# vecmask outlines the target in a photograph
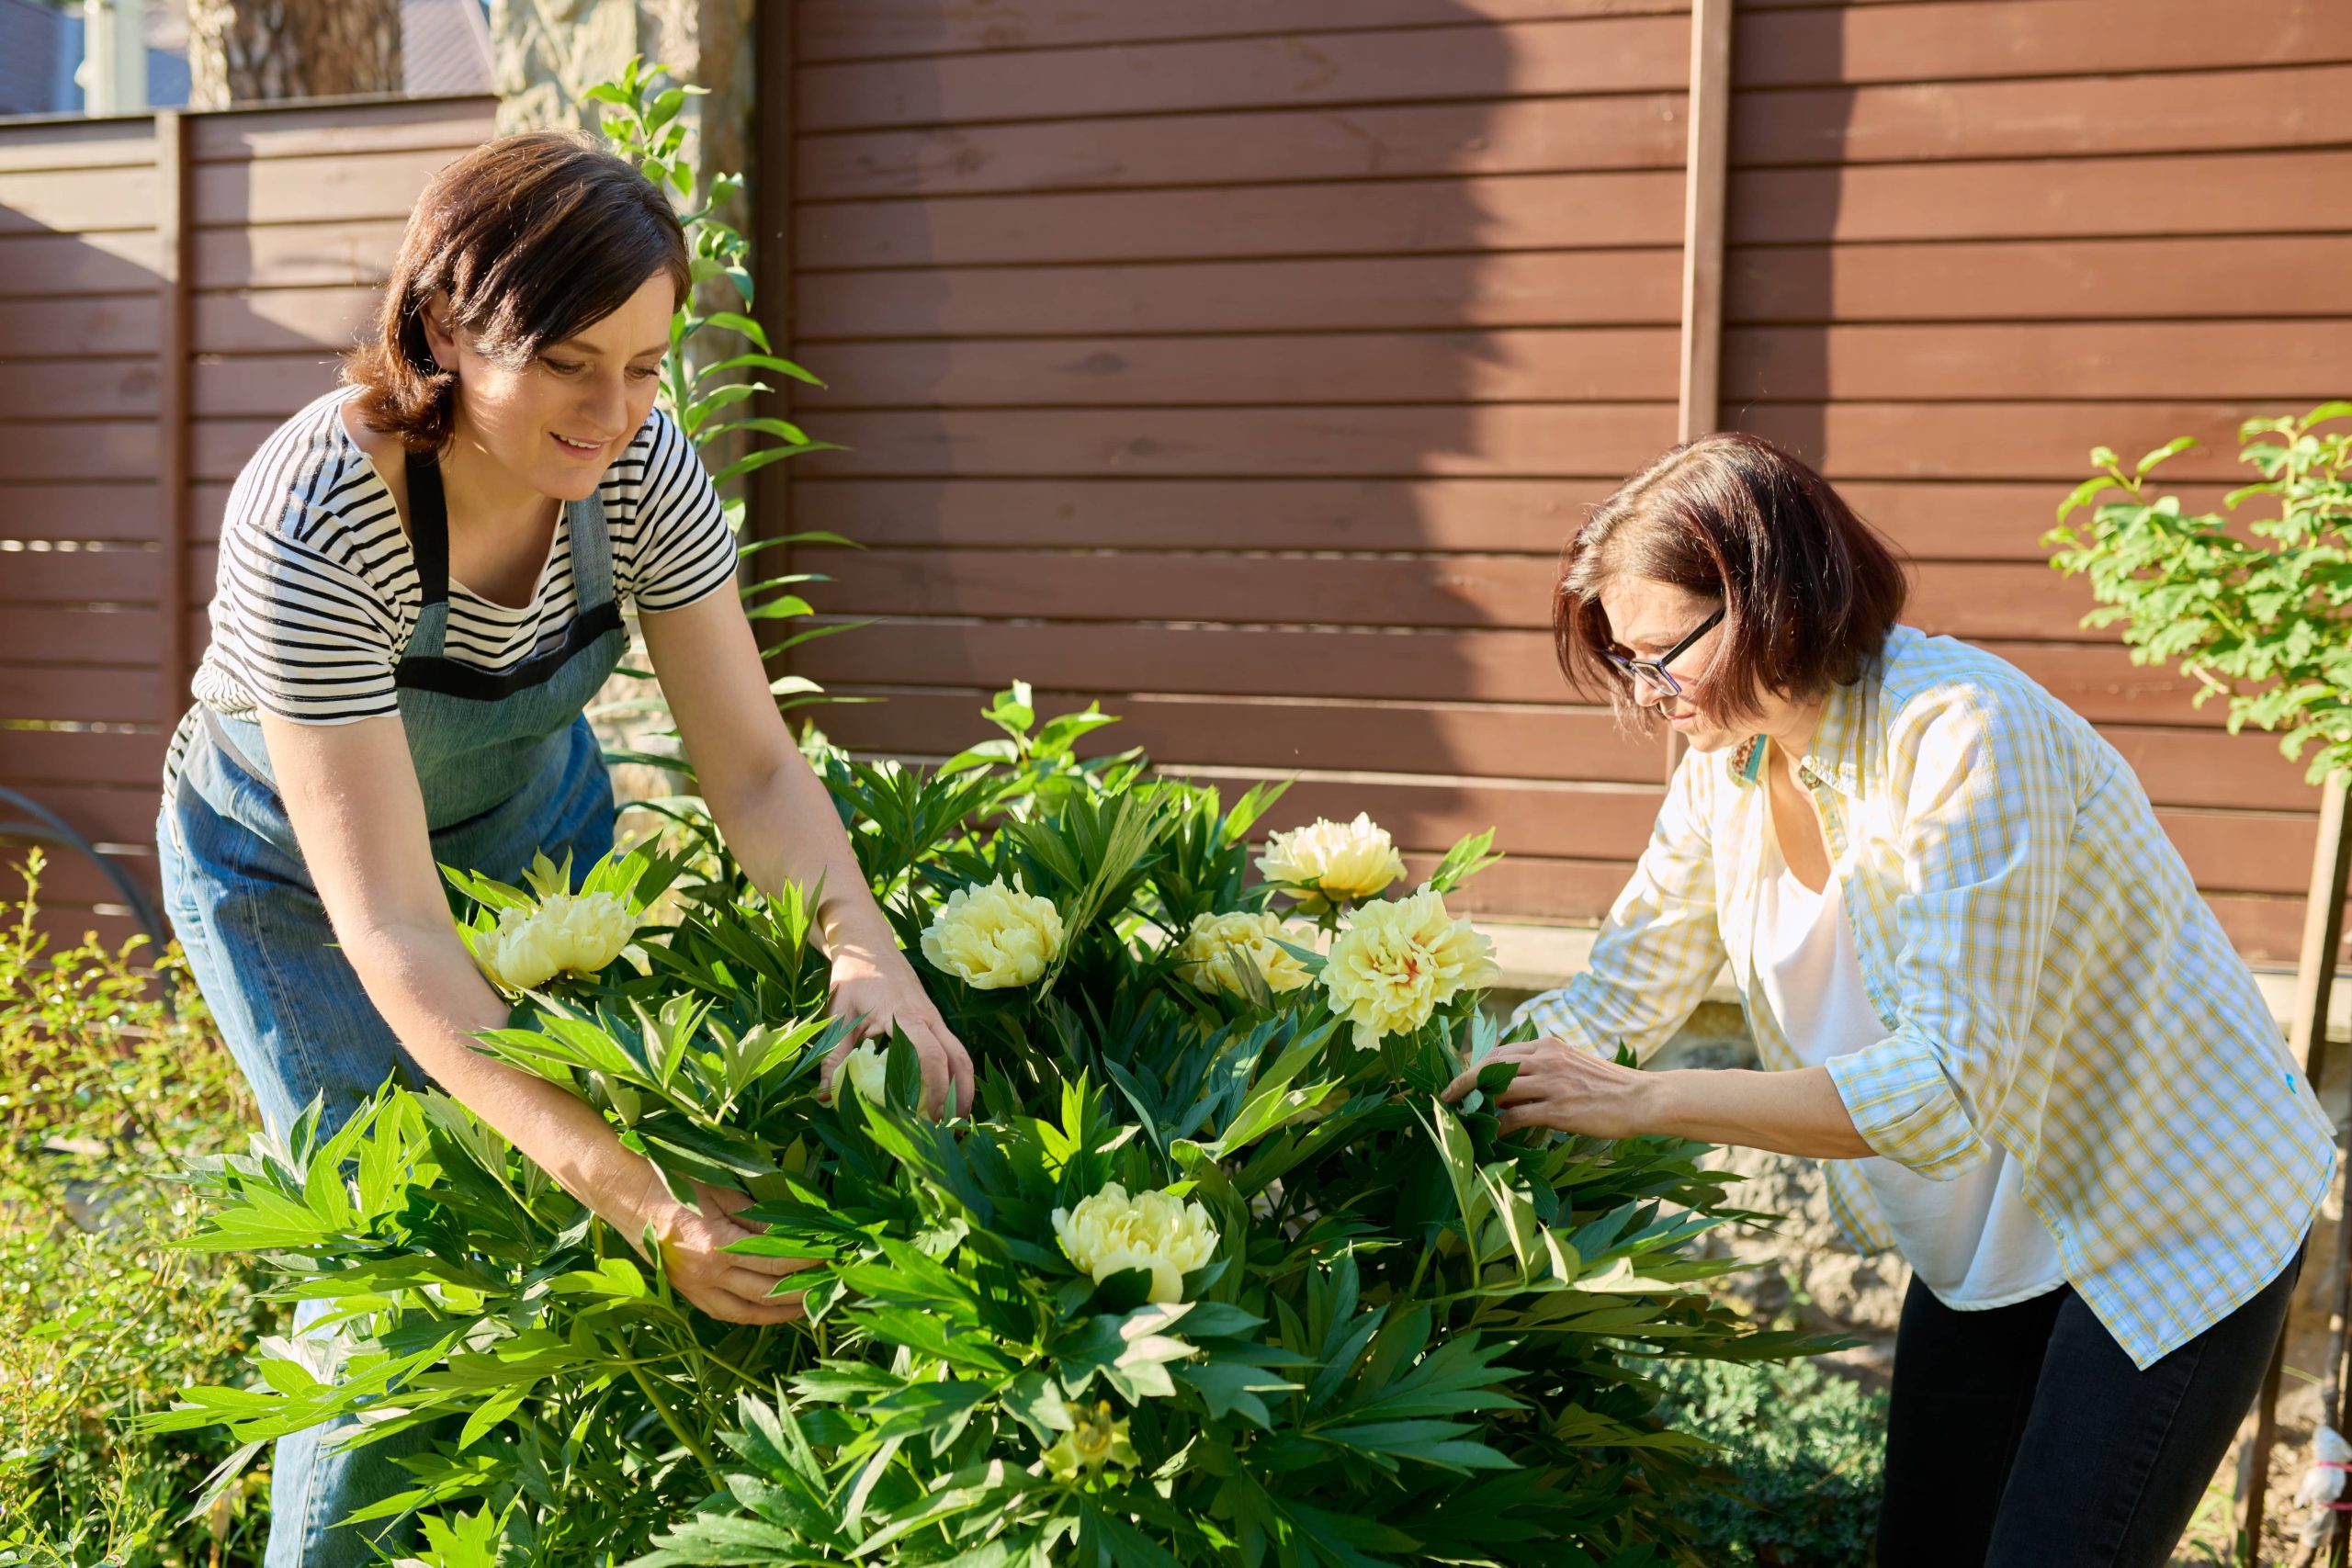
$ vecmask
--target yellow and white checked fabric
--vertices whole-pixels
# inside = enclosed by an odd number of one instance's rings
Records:
[[[2016,668],[1979,649],[1902,627],[1861,682],[1835,690],[1801,769],[1843,881],[1865,981],[1888,1037],[1828,1066],[1860,1134],[1878,1153],[1934,1179],[1959,1176],[2000,1145],[2020,1163],[2023,1194],[2052,1233],[2070,1283],[2143,1369],[2245,1303],[2288,1263],[2316,1214],[2335,1165],[2333,1133],[2256,988],[2162,830],[2126,761],[2086,724]],[[1684,1021],[1724,962],[1752,998],[1754,895],[1770,828],[1760,740],[1727,755],[1691,753],[1678,769],[1647,849],[1600,931],[1587,972],[1520,1009],[1544,1032],[1589,1049],[1626,1044],[1645,1058]],[[1824,1161],[1839,1223],[1857,1244],[1882,1251],[1892,1239],[1851,1162]],[[1767,1068],[1798,1065],[1766,1007],[1747,1010]]]

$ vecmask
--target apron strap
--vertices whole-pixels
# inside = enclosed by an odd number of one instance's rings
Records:
[[[448,541],[446,496],[437,461],[431,456],[412,451],[406,455],[405,467],[409,507],[410,546],[425,607],[447,602]]]

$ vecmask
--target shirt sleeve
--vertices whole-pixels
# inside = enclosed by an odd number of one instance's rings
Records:
[[[1894,908],[1897,1022],[1887,1040],[1827,1063],[1831,1076],[1860,1135],[1875,1151],[1931,1179],[1954,1179],[1990,1156],[1982,1129],[1999,1125],[2002,1096],[2017,1079],[2038,1006],[2038,989],[2062,895],[2073,813],[2064,750],[2050,714],[2027,694],[1971,687],[1936,700],[1920,717],[1898,719],[1891,782],[1904,820],[1899,837],[1905,877]]]
[[[285,719],[306,724],[342,724],[398,712],[394,678],[400,633],[391,589],[370,566],[379,553],[368,548],[359,526],[311,501],[317,472],[266,446],[240,477],[225,515],[212,611],[212,654],[263,708]]]
[[[1716,915],[1711,794],[1723,760],[1690,752],[1679,765],[1647,844],[1626,887],[1614,902],[1594,944],[1588,966],[1565,987],[1540,995],[1516,1009],[1512,1021],[1532,1020],[1543,1032],[1608,1056],[1621,1042],[1645,1060],[1670,1038],[1694,1010],[1726,958]]]
[[[693,443],[666,412],[657,410],[616,468],[635,470],[620,473],[620,504],[627,509],[628,549],[616,553],[616,584],[641,613],[674,610],[698,601],[734,581],[738,555],[722,503]]]

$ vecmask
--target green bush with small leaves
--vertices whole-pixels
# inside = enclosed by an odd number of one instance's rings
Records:
[[[2224,697],[2232,731],[2247,725],[2279,734],[2282,752],[2292,759],[2312,751],[2311,779],[2352,767],[2352,401],[2332,401],[2301,416],[2250,419],[2241,426],[2242,457],[2261,478],[2227,496],[2227,514],[2189,513],[2176,494],[2150,495],[2150,479],[2165,461],[2196,444],[2185,436],[2146,454],[2127,470],[2115,452],[2101,446],[2090,455],[2098,473],[2079,485],[2058,508],[2058,526],[2044,537],[2058,570],[2086,575],[2101,607],[2085,618],[2086,626],[2118,626],[2136,664],[2173,663],[2199,684],[2197,702]],[[2087,520],[2067,521],[2087,506]]]
[[[1682,1506],[1684,1515],[1703,1545],[1710,1568],[1869,1568],[1876,1527],[1888,1398],[1806,1360],[1763,1364],[1688,1360],[1662,1366],[1657,1379],[1668,1395],[1660,1412],[1667,1421],[1718,1444],[1724,1478],[1720,1490],[1702,1490]]]
[[[276,1330],[284,1313],[258,1296],[251,1262],[183,1248],[198,1228],[198,1204],[185,1185],[187,1160],[243,1142],[254,1113],[241,1077],[184,972],[170,961],[152,968],[145,937],[112,950],[90,939],[71,947],[52,944],[35,925],[42,857],[34,851],[27,862],[25,895],[0,912],[0,1566],[35,1568],[105,1563],[125,1568],[254,1562],[267,1530],[264,1478],[256,1473],[191,1519],[188,1505],[235,1446],[220,1432],[143,1435],[130,1427],[138,1416],[165,1408],[185,1382],[243,1380],[259,1337]]]

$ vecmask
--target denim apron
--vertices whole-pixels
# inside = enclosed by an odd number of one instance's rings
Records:
[[[338,945],[276,787],[260,724],[197,706],[181,722],[184,761],[167,787],[157,826],[167,914],[221,1034],[255,1093],[268,1132],[281,1139],[314,1096],[322,1101],[322,1138],[391,1077],[420,1087],[424,1077],[369,1000]],[[395,672],[396,700],[422,795],[434,861],[514,883],[539,850],[582,871],[613,845],[615,805],[609,778],[583,710],[623,658],[628,642],[615,594],[606,521],[597,494],[564,507],[579,614],[561,644],[496,673],[451,660],[445,651],[449,615],[447,512],[438,466],[412,454],[407,462],[410,547],[422,592],[421,613]],[[377,1561],[359,1530],[333,1528],[348,1513],[412,1484],[387,1442],[348,1454],[322,1450],[322,1428],[281,1438],[275,1453],[269,1568],[345,1568]]]

